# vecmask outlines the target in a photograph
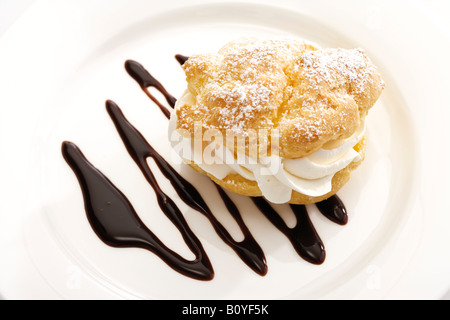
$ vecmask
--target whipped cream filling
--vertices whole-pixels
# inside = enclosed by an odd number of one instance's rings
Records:
[[[272,203],[287,203],[291,198],[293,190],[310,197],[317,197],[329,193],[332,189],[332,179],[335,174],[346,167],[351,163],[359,161],[362,157],[354,148],[362,139],[365,133],[365,123],[363,122],[356,132],[350,137],[342,141],[331,149],[320,149],[304,157],[295,159],[288,159],[274,155],[255,159],[239,153],[236,158],[233,152],[222,144],[215,141],[200,144],[197,148],[191,138],[186,138],[176,131],[177,117],[175,110],[179,104],[195,103],[191,95],[187,92],[179,101],[171,115],[169,126],[169,138],[173,149],[182,159],[195,163],[204,171],[220,180],[231,174],[237,174],[251,181],[256,181],[264,197]]]

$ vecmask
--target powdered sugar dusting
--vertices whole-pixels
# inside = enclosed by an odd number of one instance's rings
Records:
[[[220,87],[215,84],[211,85],[218,87],[214,90],[213,88],[210,98],[216,101],[220,100],[225,102],[225,107],[218,110],[221,117],[218,121],[218,129],[230,130],[234,133],[238,134],[241,133],[245,135],[245,131],[247,122],[266,109],[269,108],[271,90],[263,84],[239,83],[231,88],[224,87]]]
[[[284,150],[291,157],[300,157],[330,140],[351,135],[358,126],[361,119],[373,105],[381,92],[384,84],[378,71],[362,49],[320,49],[302,41],[289,39],[265,40],[246,38],[228,43],[216,54],[193,55],[183,66],[186,73],[189,90],[195,98],[195,106],[181,106],[178,127],[191,131],[193,120],[202,122],[204,129],[218,129],[223,133],[230,132],[242,136],[248,136],[247,132],[253,130],[279,130]]]
[[[364,92],[369,84],[373,82],[373,74],[375,71],[369,62],[367,57],[362,49],[354,49],[350,50],[338,49],[326,49],[322,50],[305,52],[301,57],[297,68],[302,68],[305,74],[305,77],[309,80],[311,85],[316,89],[324,82],[332,87],[338,85],[344,81],[352,84],[353,94],[359,94]]]
[[[322,128],[325,122],[325,120],[321,118],[322,119],[304,119],[304,120],[301,124],[299,123],[295,123],[294,126],[299,134],[304,137],[307,141],[312,141],[319,138],[322,133],[321,127]]]
[[[222,58],[214,77],[209,80],[204,86],[205,98],[202,102],[211,107],[220,106],[219,117],[214,125],[219,129],[232,131],[233,133],[245,135],[245,131],[249,128],[249,124],[256,119],[262,118],[266,121],[262,125],[267,127],[272,125],[272,117],[280,105],[277,96],[281,95],[285,87],[286,77],[283,71],[283,66],[280,62],[280,57],[279,47],[265,41],[236,41],[223,48],[219,53]]]

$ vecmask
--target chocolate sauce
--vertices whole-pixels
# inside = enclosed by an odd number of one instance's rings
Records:
[[[342,225],[346,225],[348,221],[348,216],[346,208],[341,199],[336,195],[335,195],[325,200],[315,204],[321,213],[330,220],[338,224]]]
[[[178,61],[180,65],[183,65],[189,58],[188,56],[180,55],[182,54],[179,54],[175,55],[176,60]]]
[[[64,142],[62,146],[62,152],[65,159],[74,172],[80,184],[84,199],[87,217],[93,229],[101,240],[111,247],[136,247],[146,249],[156,254],[175,270],[187,276],[200,280],[211,280],[214,275],[214,271],[207,255],[198,239],[189,227],[182,214],[173,201],[161,191],[153,175],[146,176],[156,193],[160,208],[179,230],[189,248],[195,255],[195,260],[188,261],[164,245],[141,220],[128,200],[118,188],[86,159],[77,146],[70,142]]]
[[[179,196],[187,205],[203,214],[210,222],[213,226],[215,230],[225,243],[229,245],[248,266],[260,275],[266,274],[267,270],[267,266],[264,254],[262,250],[253,237],[243,221],[239,212],[224,191],[220,190],[220,195],[225,202],[228,209],[240,227],[245,239],[241,242],[234,241],[232,237],[219,221],[215,217],[197,190],[164,160],[135,128],[127,120],[117,105],[112,101],[107,101],[106,105],[107,110],[117,129],[129,153],[140,169],[149,183],[153,186],[157,185],[153,175],[146,161],[147,157],[152,157],[163,174],[170,182]],[[158,189],[155,189],[158,195],[162,192]]]
[[[265,275],[268,269],[263,251],[246,226],[236,205],[221,187],[212,182],[231,215],[237,223],[244,236],[244,241],[236,242],[214,215],[198,191],[174,169],[166,161],[145,139],[141,134],[124,116],[117,104],[109,100],[106,104],[106,108],[127,150],[155,192],[160,208],[178,229],[196,258],[192,262],[185,259],[167,247],[145,226],[124,194],[118,189],[97,169],[87,160],[75,144],[68,142],[63,143],[62,152],[65,159],[74,172],[80,184],[84,198],[87,217],[93,229],[101,240],[112,247],[136,247],[146,249],[154,253],[175,270],[187,276],[201,280],[211,280],[215,274],[210,261],[199,240],[189,227],[178,207],[160,188],[147,163],[149,157],[153,158],[158,168],[169,181],[181,199],[189,206],[204,215],[210,222],[221,239],[235,251],[242,261],[258,274]],[[253,197],[253,202],[269,221],[288,238],[299,256],[313,264],[323,264],[326,255],[324,246],[309,217],[305,205],[289,205],[298,221],[294,228],[289,228],[270,204],[263,197]],[[163,95],[171,108],[175,106],[176,100],[157,79],[152,76],[142,65],[135,61],[129,59],[125,64],[126,71],[136,81],[151,100],[156,103],[166,117],[170,119],[170,111],[147,90],[152,86]],[[344,204],[336,195],[316,204],[319,211],[333,222],[343,225],[347,223],[348,217]],[[174,56],[181,65],[185,63],[189,57],[181,55]]]
[[[176,100],[172,95],[168,93],[166,89],[162,86],[160,82],[149,73],[142,65],[135,61],[131,60],[127,60],[125,63],[125,68],[129,75],[139,84],[141,88],[154,103],[157,104],[165,116],[169,119],[170,117],[170,111],[163,105],[149,92],[148,88],[153,87],[162,93],[168,103],[172,108],[175,106]]]
[[[289,240],[298,254],[307,261],[314,264],[322,264],[325,259],[325,251],[323,243],[310,220],[305,205],[290,205],[290,206],[294,213],[297,220],[296,226],[293,228],[289,228],[284,221],[268,202],[261,197],[254,197],[252,200],[258,208],[274,226],[282,232]]]

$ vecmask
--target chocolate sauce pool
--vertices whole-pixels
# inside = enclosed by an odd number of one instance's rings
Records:
[[[161,210],[178,229],[187,245],[196,257],[193,261],[187,260],[163,244],[144,224],[125,195],[106,177],[88,161],[79,148],[73,142],[64,142],[62,146],[62,155],[75,174],[79,182],[84,199],[87,217],[94,231],[103,242],[112,247],[135,247],[152,251],[177,272],[198,280],[211,280],[214,276],[214,271],[210,261],[200,241],[190,228],[176,204],[161,189],[147,163],[147,158],[152,158],[161,172],[168,179],[180,198],[189,206],[208,218],[214,229],[223,241],[234,250],[244,263],[259,275],[264,276],[268,269],[264,253],[245,224],[236,205],[221,187],[212,182],[229,212],[240,228],[245,238],[239,242],[235,241],[224,227],[216,218],[196,188],[173,169],[165,160],[146,140],[142,135],[125,117],[116,103],[108,99],[106,108],[128,152],[154,191]],[[294,228],[289,228],[273,207],[263,197],[254,197],[253,201],[256,206],[271,223],[286,236],[298,254],[305,260],[314,264],[323,264],[326,255],[324,245],[309,218],[305,205],[289,205],[298,221]],[[125,69],[147,95],[160,109],[166,117],[170,119],[170,110],[154,97],[148,89],[152,86],[163,95],[171,109],[175,106],[176,100],[157,79],[152,76],[142,65],[135,61],[129,60],[125,62]],[[320,212],[333,222],[343,225],[347,223],[348,217],[344,204],[336,195],[316,205]],[[174,56],[181,65],[190,57],[181,55]]]
[[[112,247],[136,247],[146,249],[156,254],[175,270],[187,276],[200,280],[209,280],[213,278],[214,272],[208,257],[199,240],[191,230],[174,202],[162,192],[153,176],[147,176],[157,195],[160,208],[181,232],[186,243],[197,258],[193,261],[188,261],[167,247],[145,226],[124,194],[116,187],[97,169],[87,160],[77,146],[70,142],[64,142],[62,148],[63,155],[67,162],[74,172],[80,184],[85,202],[85,208],[89,222],[99,238]]]

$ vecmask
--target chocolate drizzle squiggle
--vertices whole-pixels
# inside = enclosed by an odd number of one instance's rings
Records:
[[[188,261],[167,247],[149,230],[136,213],[132,205],[122,192],[107,178],[87,160],[78,147],[70,142],[64,142],[62,146],[62,152],[65,159],[74,172],[79,181],[84,198],[87,217],[93,229],[101,240],[111,247],[136,247],[149,250],[157,255],[175,270],[187,276],[200,280],[212,280],[214,272],[208,257],[196,235],[192,232],[180,211],[173,201],[162,192],[152,174],[148,171],[146,176],[157,195],[160,208],[179,230],[189,248],[195,254],[196,260]]]
[[[248,229],[236,205],[221,187],[213,183],[226,207],[240,228],[244,236],[244,241],[236,242],[213,214],[198,191],[174,169],[166,161],[145,139],[140,133],[124,116],[118,105],[109,99],[106,103],[106,108],[127,150],[155,192],[160,208],[181,233],[186,243],[195,256],[193,261],[187,260],[164,245],[144,224],[125,195],[107,178],[87,160],[77,146],[70,142],[63,142],[62,149],[64,158],[74,172],[80,184],[84,198],[87,217],[93,229],[101,240],[113,247],[136,247],[146,249],[156,254],[171,267],[182,274],[200,280],[211,280],[214,276],[213,267],[199,240],[190,228],[176,204],[161,190],[147,162],[149,156],[153,159],[164,176],[168,179],[180,198],[189,206],[207,217],[215,230],[224,242],[232,248],[245,264],[262,276],[266,274],[268,269],[264,253]],[[324,245],[310,220],[305,205],[290,205],[298,222],[294,228],[289,228],[280,216],[267,201],[257,196],[253,201],[256,206],[271,223],[287,237],[298,254],[307,261],[314,264],[322,264],[325,259]],[[136,81],[151,100],[156,103],[166,117],[170,119],[170,111],[147,90],[152,87],[158,90],[165,98],[170,107],[174,108],[176,100],[157,79],[152,76],[142,65],[135,61],[129,60],[124,64],[128,74]],[[320,212],[333,222],[344,225],[348,219],[345,207],[338,196],[334,196],[316,205]],[[176,55],[177,61],[182,65],[189,57]]]
[[[157,104],[165,116],[169,119],[170,117],[170,111],[163,105],[149,92],[148,88],[153,87],[163,94],[168,104],[173,108],[175,105],[177,99],[170,95],[161,83],[148,72],[142,65],[135,61],[129,60],[125,63],[125,67],[129,75],[139,84],[141,88],[154,103]]]
[[[153,186],[157,184],[149,167],[146,161],[147,157],[152,157],[163,174],[170,182],[181,199],[192,208],[198,211],[208,218],[215,230],[224,242],[228,244],[249,267],[259,274],[264,275],[267,271],[267,266],[264,254],[262,250],[253,237],[242,219],[240,213],[225,193],[220,194],[222,198],[226,203],[229,210],[235,220],[238,224],[244,236],[244,240],[240,242],[236,242],[224,227],[215,217],[197,190],[175,170],[169,165],[161,155],[157,153],[139,132],[126,120],[118,106],[112,101],[107,101],[107,109],[129,153],[143,173],[149,183]],[[155,189],[158,197],[158,201],[165,201],[166,196],[159,188]]]
[[[325,249],[323,243],[310,220],[305,205],[290,205],[291,208],[295,215],[297,222],[295,228],[289,228],[284,221],[267,201],[260,197],[255,197],[251,199],[259,209],[273,225],[277,227],[290,241],[297,253],[308,262],[315,264],[320,264],[324,262],[325,258]]]

